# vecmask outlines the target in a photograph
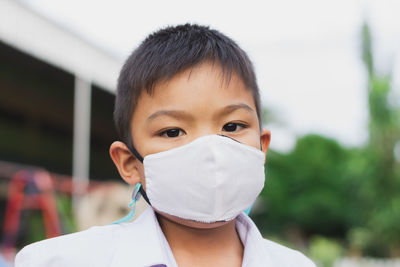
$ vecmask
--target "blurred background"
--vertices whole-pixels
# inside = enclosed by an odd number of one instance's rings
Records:
[[[100,1],[0,0],[0,245],[1,251],[0,266],[11,266],[15,252],[31,242],[112,222],[126,214],[132,189],[123,184],[108,154],[109,145],[117,139],[112,118],[115,86],[119,71],[126,57],[151,32],[168,25],[190,22],[208,25],[232,37],[250,56],[256,68],[264,109],[263,125],[272,131],[271,149],[267,157],[265,187],[254,208],[251,215],[265,237],[302,251],[320,266],[400,266],[400,16],[400,2],[395,0],[279,1],[158,1]],[[146,205],[140,203],[138,214]]]

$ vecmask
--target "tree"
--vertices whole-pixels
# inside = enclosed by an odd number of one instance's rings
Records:
[[[370,235],[370,244],[366,244],[366,250],[379,256],[394,255],[400,256],[400,197],[399,193],[400,185],[400,163],[395,160],[394,149],[396,144],[400,139],[400,109],[390,103],[390,99],[392,91],[392,77],[391,73],[385,74],[379,74],[374,64],[373,55],[372,36],[368,24],[364,23],[362,30],[362,58],[368,74],[368,93],[369,115],[369,142],[365,150],[368,157],[371,171],[361,188],[361,194],[362,198],[365,203],[370,203],[370,208],[368,213],[366,226]]]

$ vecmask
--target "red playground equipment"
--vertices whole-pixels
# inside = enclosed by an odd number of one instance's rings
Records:
[[[24,210],[41,210],[46,234],[47,238],[58,236],[61,232],[60,222],[57,211],[54,186],[53,185],[53,180],[48,172],[41,170],[23,170],[16,172],[12,177],[8,189],[8,195],[5,214],[5,219],[3,227],[2,255],[7,259],[13,259],[15,255],[16,249],[15,247],[20,227],[21,213]]]

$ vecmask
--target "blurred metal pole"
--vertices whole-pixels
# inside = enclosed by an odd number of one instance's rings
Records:
[[[73,183],[72,206],[73,204],[74,213],[79,205],[80,200],[87,190],[89,182],[89,169],[90,149],[91,103],[91,83],[79,77],[75,77],[74,111],[73,148],[73,163],[72,169]]]

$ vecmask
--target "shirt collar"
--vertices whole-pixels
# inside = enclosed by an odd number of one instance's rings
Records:
[[[165,251],[162,245],[163,240],[161,238],[159,232],[161,230],[156,217],[152,208],[148,207],[134,222],[120,224],[120,231],[117,232],[114,239],[117,243],[115,252],[111,262],[110,266],[115,267],[141,267],[160,266],[167,265]]]
[[[265,253],[265,246],[264,239],[259,231],[257,227],[254,223],[246,214],[242,212],[236,219],[236,228],[240,238],[244,247],[244,252],[242,264],[242,267],[259,266],[272,266],[274,265],[271,259],[267,253]]]
[[[175,260],[172,255],[171,250],[160,227],[155,214],[152,208],[148,207],[141,216],[131,223],[120,224],[121,230],[117,232],[114,239],[116,243],[116,250],[111,262],[110,266],[115,267],[133,267],[137,266],[156,267],[165,265],[169,267],[176,265]],[[242,267],[259,266],[270,266],[267,264],[272,264],[271,260],[265,252],[265,246],[263,237],[252,220],[242,212],[236,219],[236,228],[244,247],[243,263]]]

